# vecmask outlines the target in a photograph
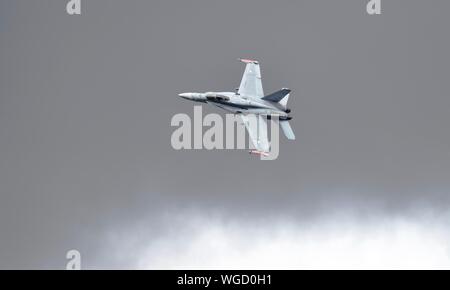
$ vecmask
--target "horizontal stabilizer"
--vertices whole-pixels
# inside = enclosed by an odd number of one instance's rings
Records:
[[[291,127],[288,121],[286,121],[280,120],[280,124],[284,134],[285,135],[287,139],[291,140],[295,140],[295,136]]]
[[[281,100],[287,96],[288,96],[291,91],[290,89],[284,88],[280,90],[264,97],[262,99],[267,101],[276,102],[276,103],[281,101]]]

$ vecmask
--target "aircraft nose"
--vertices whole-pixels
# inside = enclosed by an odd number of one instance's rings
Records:
[[[191,93],[181,93],[177,96],[179,96],[186,99],[191,99],[192,95],[191,97]]]

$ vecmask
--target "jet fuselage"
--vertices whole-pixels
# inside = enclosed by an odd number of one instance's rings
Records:
[[[204,93],[185,93],[179,94],[180,97],[192,101],[212,104],[213,105],[230,112],[237,114],[241,113],[250,114],[255,114],[267,116],[267,117],[278,116],[280,120],[288,120],[291,118],[288,114],[289,110],[280,104],[267,101],[261,99],[232,92],[208,92]]]

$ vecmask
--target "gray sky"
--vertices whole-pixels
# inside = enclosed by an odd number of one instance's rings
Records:
[[[382,16],[368,16],[365,11],[365,1],[350,0],[260,1],[172,0],[156,1],[82,0],[82,16],[70,16],[65,13],[66,0],[13,1],[1,0],[0,5],[0,268],[65,268],[65,251],[74,248],[82,252],[84,268],[187,267],[211,267],[197,259],[195,248],[204,245],[196,238],[215,228],[225,237],[243,238],[245,229],[259,230],[264,237],[280,231],[289,220],[292,241],[303,240],[305,224],[314,231],[311,237],[324,237],[315,232],[339,228],[328,223],[337,216],[349,223],[350,237],[358,241],[363,227],[377,229],[398,220],[427,233],[430,225],[438,225],[439,238],[429,240],[444,245],[443,255],[448,258],[448,228],[450,172],[450,81],[449,1],[382,0]],[[175,113],[193,113],[193,104],[182,100],[176,94],[186,91],[231,90],[238,86],[244,67],[235,60],[240,57],[258,59],[261,63],[263,83],[266,94],[285,86],[292,89],[290,103],[294,118],[291,123],[298,139],[293,143],[281,138],[280,155],[276,161],[260,161],[243,151],[174,151],[170,145],[171,119]],[[217,265],[252,265],[252,257],[241,263],[218,258]],[[317,264],[290,262],[291,267],[321,267]],[[379,235],[393,235],[405,229],[401,225]],[[371,249],[371,243],[353,256],[358,266],[358,257]],[[172,260],[159,263],[169,251]],[[145,256],[154,263],[135,262]],[[325,238],[331,243],[339,237],[331,235]],[[225,251],[238,251],[237,247],[219,248]],[[204,113],[220,111],[205,106]],[[287,247],[287,252],[294,253],[295,247]],[[340,257],[331,257],[339,266]]]

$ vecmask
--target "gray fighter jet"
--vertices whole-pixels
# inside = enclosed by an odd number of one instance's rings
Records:
[[[266,96],[264,96],[261,78],[260,66],[258,60],[240,59],[241,62],[246,63],[245,71],[239,87],[235,92],[216,92],[196,93],[192,92],[179,94],[180,97],[192,101],[205,103],[209,103],[223,109],[238,115],[245,125],[254,146],[257,150],[251,150],[249,153],[268,156],[270,148],[268,140],[267,127],[266,120],[275,116],[279,118],[280,125],[286,137],[291,140],[296,139],[288,121],[293,118],[289,114],[291,111],[287,105],[291,90],[285,88]],[[256,118],[256,122],[250,120],[249,115],[254,115]]]

